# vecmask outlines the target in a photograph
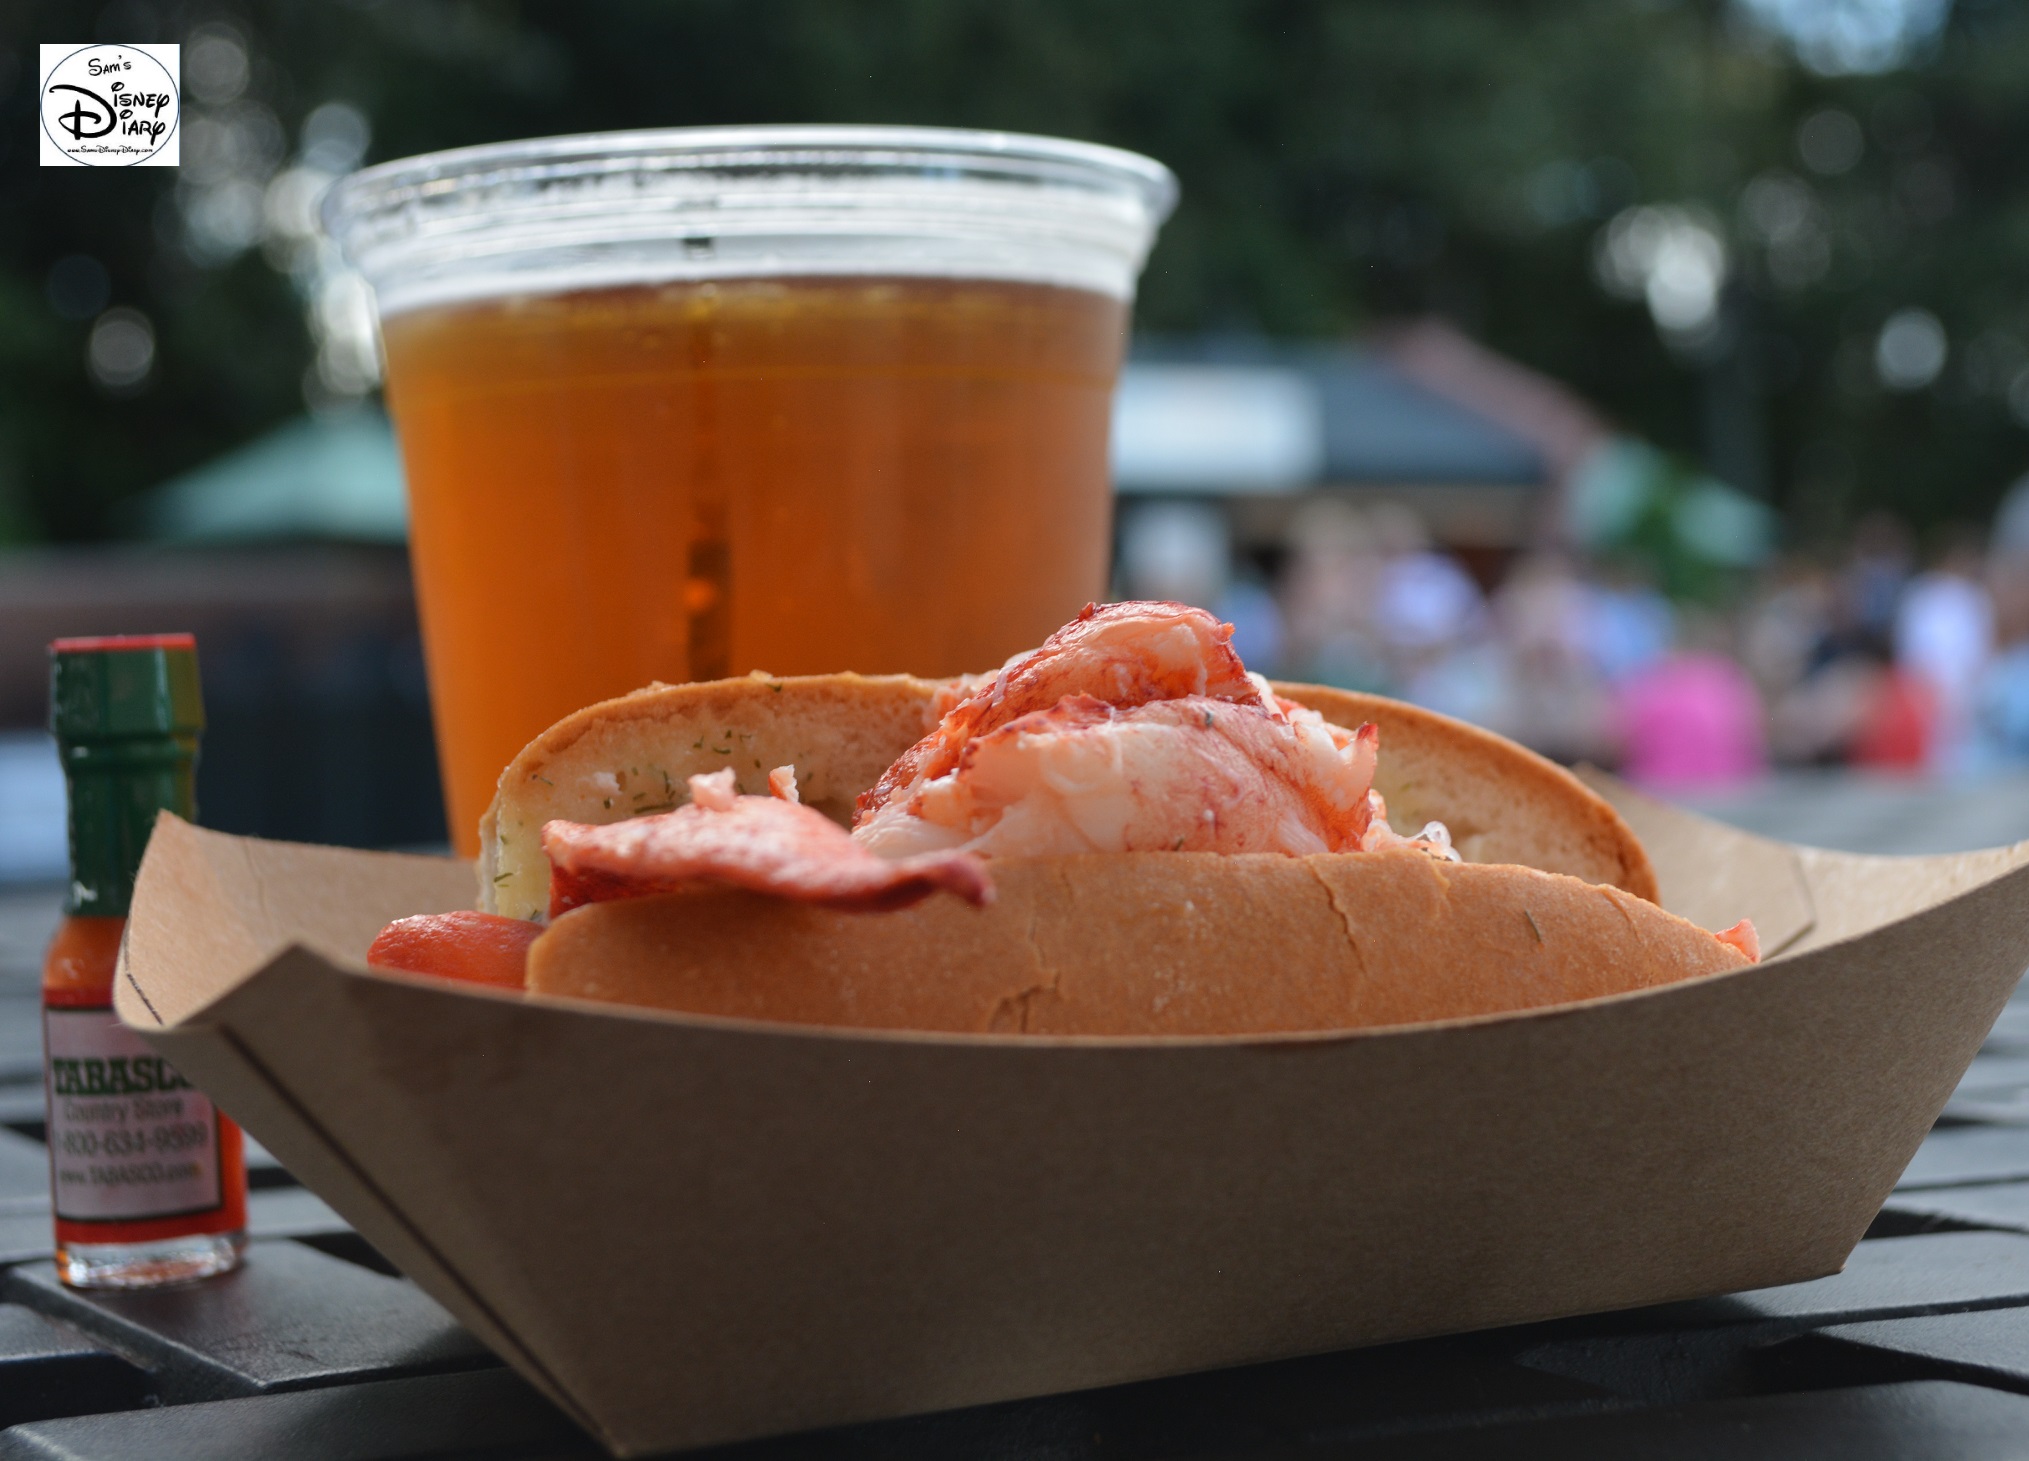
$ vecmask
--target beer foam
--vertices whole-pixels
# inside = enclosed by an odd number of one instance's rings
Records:
[[[484,298],[723,278],[854,276],[935,277],[1049,284],[1129,299],[1157,227],[1175,203],[1175,181],[1159,163],[1114,149],[1044,138],[920,128],[781,127],[616,133],[467,149],[382,165],[344,180],[325,203],[325,223],[345,254],[374,286],[383,316]]]

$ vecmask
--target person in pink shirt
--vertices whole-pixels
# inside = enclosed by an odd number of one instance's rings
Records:
[[[1767,771],[1767,752],[1763,708],[1753,681],[1733,659],[1715,647],[1698,647],[1699,641],[1710,641],[1717,626],[1692,625],[1686,635],[1688,644],[1624,682],[1619,699],[1623,774],[1636,783],[1667,789],[1716,788],[1748,781]]]

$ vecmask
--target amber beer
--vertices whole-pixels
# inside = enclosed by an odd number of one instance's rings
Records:
[[[648,684],[766,670],[949,673],[992,668],[1104,593],[1108,540],[1107,424],[1136,278],[1176,184],[1157,162],[1091,144],[996,133],[830,126],[691,129],[544,139],[403,159],[345,179],[325,202],[326,223],[378,297],[390,404],[408,470],[413,557],[453,839],[469,855],[500,769],[527,740],[574,708]]]
[[[501,768],[530,736],[576,707],[645,684],[748,672],[903,671],[939,675],[989,667],[1046,634],[1104,589],[1109,507],[1106,454],[1110,399],[1124,341],[1125,305],[1104,295],[1043,285],[923,279],[727,280],[592,291],[416,311],[385,322],[389,394],[408,469],[414,560],[453,826],[467,845]]]

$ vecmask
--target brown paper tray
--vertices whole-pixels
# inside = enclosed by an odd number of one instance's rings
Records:
[[[365,972],[360,953],[390,917],[471,905],[471,873],[462,863],[241,840],[165,819],[150,848],[135,898],[118,1009],[309,1185],[508,1361],[623,1456],[1805,1279],[1839,1269],[1951,1092],[2029,959],[2029,847],[1925,859],[1863,858],[1771,844],[1601,784],[1655,856],[1667,905],[1714,928],[1750,914],[1776,957],[1752,970],[1563,1008],[1445,1024],[1343,1034],[1174,1040],[932,1036],[788,1027],[505,995]]]

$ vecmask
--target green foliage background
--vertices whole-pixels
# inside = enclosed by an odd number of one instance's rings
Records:
[[[2029,419],[2029,171],[2029,6],[1960,0],[1940,42],[1896,74],[1817,78],[1718,0],[572,0],[80,4],[0,7],[0,540],[82,540],[117,533],[122,498],[300,411],[309,343],[291,286],[254,250],[219,268],[196,265],[178,243],[174,171],[41,170],[34,153],[37,42],[176,40],[202,21],[230,22],[250,41],[253,99],[273,110],[289,135],[316,104],[343,98],[372,118],[374,160],[467,143],[600,128],[761,121],[882,121],[1008,128],[1108,141],[1161,157],[1181,175],[1185,199],[1149,264],[1138,315],[1146,329],[1335,336],[1407,314],[1439,311],[1494,347],[1564,379],[1637,432],[1775,500],[1802,542],[1836,534],[1867,506],[1891,506],[1923,525],[1984,516],[2029,454],[2006,393]],[[1689,361],[1666,350],[1641,305],[1609,298],[1593,279],[1590,255],[1605,218],[1632,202],[1697,203],[1725,225],[1733,249],[1729,349]],[[144,309],[159,332],[159,367],[145,392],[117,400],[94,389],[83,367],[88,322],[59,317],[46,296],[51,264],[75,252],[98,258],[112,275],[114,302]],[[1831,251],[1821,278],[1779,288],[1740,217],[1742,188],[1774,168],[1806,181],[1825,220]],[[1886,395],[1872,378],[1872,342],[1889,312],[1913,304],[1940,316],[1953,344],[1948,370],[1924,391]],[[1797,157],[1798,124],[1825,105],[1847,109],[1867,130],[1859,165],[1834,178],[1812,176]]]

